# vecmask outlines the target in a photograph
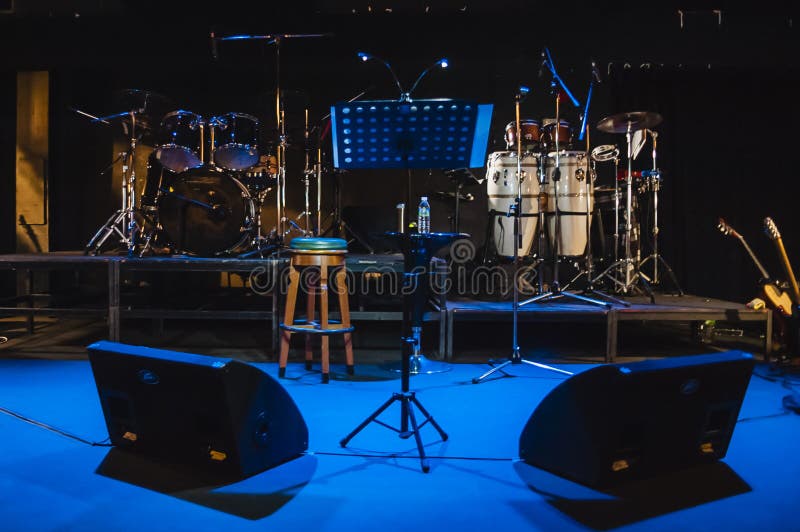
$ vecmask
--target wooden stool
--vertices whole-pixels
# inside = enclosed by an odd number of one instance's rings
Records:
[[[346,280],[345,259],[347,252],[347,241],[337,238],[299,237],[291,240],[290,245],[289,286],[282,329],[279,363],[279,378],[285,377],[291,334],[296,333],[306,334],[305,347],[305,367],[310,370],[312,359],[311,338],[315,335],[321,336],[321,351],[322,383],[329,383],[329,336],[333,334],[343,334],[346,356],[347,374],[354,375],[354,366],[351,333],[355,329],[350,323],[348,296]],[[307,283],[307,319],[295,322],[294,315],[300,279],[298,268],[316,266],[319,270],[318,281],[314,278],[314,284]],[[335,269],[336,291],[338,295],[341,318],[340,322],[329,321],[328,294],[330,269]],[[318,322],[314,320],[317,293],[320,297],[320,318]]]

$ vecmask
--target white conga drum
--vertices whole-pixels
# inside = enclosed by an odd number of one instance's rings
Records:
[[[492,218],[492,234],[486,236],[493,239],[498,255],[510,258],[514,257],[514,217],[507,215],[517,196],[520,179],[517,179],[518,161],[516,152],[510,151],[492,152],[488,157],[486,177],[489,213]],[[517,248],[517,256],[524,256],[530,252],[538,224],[540,187],[538,174],[539,164],[537,155],[524,153],[521,162],[522,177],[521,184],[521,202],[520,224],[521,246]]]
[[[553,179],[556,163],[555,152],[549,152],[544,162],[546,182],[544,186],[547,197],[547,205],[546,210],[550,245],[555,246],[555,221],[556,201],[558,202],[560,235],[558,242],[558,256],[579,256],[585,253],[592,218],[591,214],[594,206],[593,190],[586,151],[559,151],[560,180],[556,183]],[[589,224],[587,225],[587,211]]]

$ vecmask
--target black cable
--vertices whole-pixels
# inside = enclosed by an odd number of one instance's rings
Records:
[[[0,412],[30,424],[69,438],[91,446],[98,446],[109,447],[114,446],[110,443],[105,443],[109,438],[101,442],[93,442],[67,432],[63,430],[29,418],[8,409],[0,407]]]

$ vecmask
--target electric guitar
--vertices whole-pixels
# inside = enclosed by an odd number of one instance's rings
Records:
[[[790,316],[792,313],[792,301],[788,294],[780,289],[776,283],[770,280],[771,278],[766,270],[757,258],[754,253],[745,240],[743,236],[738,233],[720,217],[718,227],[722,233],[739,239],[743,246],[746,250],[759,270],[762,276],[762,290],[763,294],[770,304],[779,311],[783,316]]]
[[[788,279],[789,279],[793,294],[794,304],[800,304],[800,290],[783,244],[782,238],[773,220],[769,217],[764,219],[765,231],[768,237],[774,241],[778,250]]]

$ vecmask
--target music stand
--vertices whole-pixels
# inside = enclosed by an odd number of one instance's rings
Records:
[[[440,169],[483,167],[488,140],[493,104],[480,104],[469,100],[439,99],[358,101],[337,103],[331,107],[332,141],[334,167],[338,169],[405,169],[407,173],[406,206],[411,208],[411,168]],[[416,341],[411,363],[411,374],[440,372],[449,370],[448,365],[431,361],[420,353],[422,323],[412,323]],[[402,371],[398,364],[393,370]]]
[[[493,105],[447,99],[406,101],[366,101],[354,103],[340,103],[333,106],[331,112],[334,167],[348,169],[407,169],[409,186],[406,192],[406,204],[410,205],[411,168],[451,168],[480,166],[486,150]],[[454,240],[468,235],[437,233],[394,233],[385,235],[393,238],[403,249],[405,257],[401,381],[401,393],[394,394],[344,438],[339,443],[344,448],[352,438],[373,421],[395,431],[404,439],[414,435],[423,472],[430,472],[419,431],[429,421],[444,441],[447,435],[420,403],[409,387],[409,377],[414,366],[419,374],[442,371],[425,369],[430,362],[419,352],[422,319],[421,301],[425,301],[429,284],[424,273],[428,271],[433,253]],[[395,400],[401,403],[400,429],[393,427],[377,419]],[[418,424],[414,414],[413,405],[424,415],[424,421]]]

